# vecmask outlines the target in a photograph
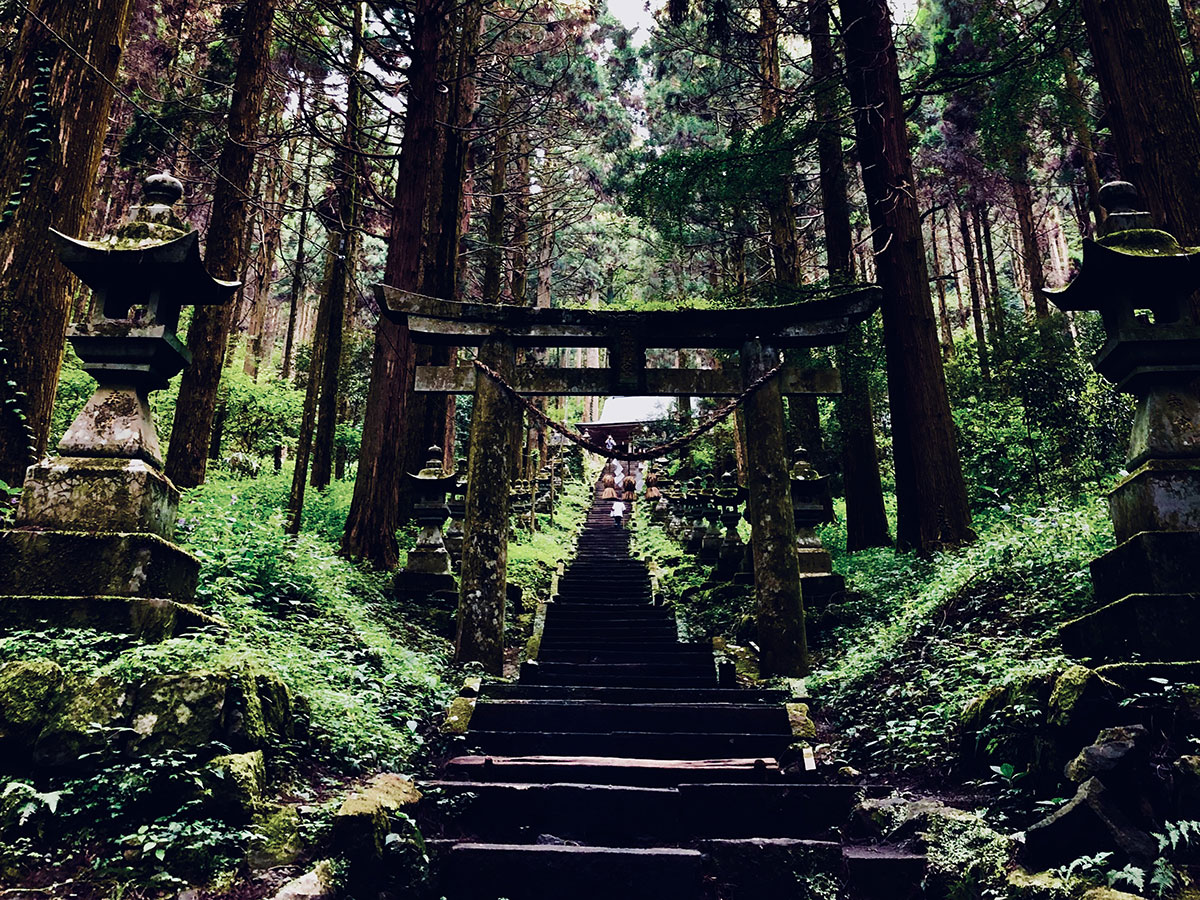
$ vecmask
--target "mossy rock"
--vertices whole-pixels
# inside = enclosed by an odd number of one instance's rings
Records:
[[[22,660],[5,664],[0,670],[0,744],[9,753],[15,753],[21,757],[28,755],[33,740],[53,715],[61,700],[66,677],[62,668],[49,660]]]
[[[41,731],[34,747],[34,760],[37,765],[52,768],[87,770],[103,762],[102,751],[113,746],[116,733],[128,727],[134,703],[134,692],[131,687],[112,678],[105,677],[93,680],[72,679],[67,688],[65,701]]]
[[[810,717],[808,704],[795,702],[786,704],[786,708],[793,738],[803,740],[814,740],[817,735],[816,725]]]
[[[1085,892],[1080,898],[1080,900],[1144,900],[1141,896],[1125,892],[1108,887],[1096,887]]]
[[[297,807],[288,805],[267,808],[259,813],[251,829],[257,835],[247,855],[247,862],[254,871],[294,865],[304,856],[306,848],[300,834],[302,815]]]
[[[219,756],[210,761],[199,773],[206,792],[205,804],[213,814],[226,820],[241,823],[249,823],[262,806],[266,783],[266,772],[263,751],[257,750],[252,752]]]
[[[194,751],[223,738],[226,708],[226,694],[231,678],[228,672],[194,671],[178,675],[158,676],[150,679],[139,688],[132,720],[133,744],[139,753],[154,755],[170,749]]]
[[[1070,900],[1073,893],[1068,884],[1061,876],[1052,871],[1029,873],[1020,867],[1009,872],[1007,877],[1008,891],[1008,900]]]
[[[948,807],[930,810],[922,837],[928,862],[926,889],[928,897],[1002,896],[1007,884],[1007,871],[1012,853],[1011,840],[992,830],[978,815]]]

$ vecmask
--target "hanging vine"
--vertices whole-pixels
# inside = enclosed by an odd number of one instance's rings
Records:
[[[12,222],[46,157],[47,152],[52,142],[53,117],[50,102],[50,82],[56,53],[48,48],[40,51],[37,57],[35,75],[31,90],[30,108],[23,121],[25,133],[29,138],[29,148],[23,161],[20,181],[8,198],[0,217],[0,229],[8,227]]]

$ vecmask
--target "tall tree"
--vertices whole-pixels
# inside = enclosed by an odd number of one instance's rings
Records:
[[[30,0],[13,46],[0,97],[0,281],[0,480],[20,485],[26,468],[46,449],[75,280],[57,261],[48,228],[79,236],[87,222],[113,99],[113,84],[125,45],[132,0],[96,0],[88,3]]]
[[[837,408],[843,439],[843,469],[847,525],[847,549],[851,551],[891,544],[875,438],[873,410],[861,329],[857,327],[837,353],[843,380],[843,393]],[[816,115],[819,129],[817,139],[827,262],[831,284],[853,282],[852,238],[845,157],[843,153],[839,111],[842,90],[838,62],[831,39],[829,0],[810,0],[809,14]]]
[[[219,161],[206,243],[206,259],[215,277],[232,280],[239,278],[246,252],[245,235],[249,209],[253,202],[250,190],[256,155],[256,145],[270,63],[276,0],[247,0],[243,7],[238,60],[227,123],[227,137]],[[188,345],[194,363],[183,375],[176,407],[166,465],[167,475],[180,487],[193,487],[204,482],[209,445],[226,348],[236,312],[232,305],[197,307],[188,332]]]
[[[376,329],[375,349],[364,420],[362,444],[353,497],[341,546],[344,555],[369,561],[382,569],[396,566],[400,554],[396,538],[407,431],[407,414],[413,392],[415,349],[407,327],[382,318]],[[449,16],[442,0],[417,0],[412,12],[410,58],[405,127],[398,158],[384,277],[386,283],[403,290],[420,291],[423,283],[428,218],[432,195],[441,196],[438,106],[441,83],[439,61],[449,33]]]
[[[1137,186],[1156,222],[1190,246],[1200,242],[1200,105],[1192,89],[1179,38],[1167,0],[1082,0],[1081,6],[1093,54],[1093,58],[1122,175]]]
[[[873,232],[877,281],[883,289],[883,324],[892,420],[898,513],[897,546],[927,550],[968,541],[974,537],[934,320],[902,98],[891,15],[886,0],[840,0],[848,84],[854,109],[858,150]]]

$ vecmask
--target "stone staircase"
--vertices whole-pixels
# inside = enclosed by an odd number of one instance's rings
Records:
[[[608,514],[610,503],[597,497],[556,600],[548,605],[538,658],[523,665],[519,683],[482,686],[465,736],[468,753],[449,760],[439,781],[426,783],[420,823],[433,852],[440,895],[450,900],[763,900],[817,896],[816,884],[841,877],[844,863],[838,831],[857,799],[858,788],[783,775],[775,759],[793,740],[784,692],[722,686],[711,646],[680,642],[672,610],[651,604],[651,583],[645,565],[629,556],[629,531],[614,527]]]

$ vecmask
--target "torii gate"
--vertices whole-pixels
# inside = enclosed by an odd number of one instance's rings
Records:
[[[842,342],[852,326],[868,318],[880,304],[880,290],[872,285],[812,292],[816,299],[787,305],[724,310],[616,311],[538,308],[451,302],[378,285],[375,293],[384,315],[407,326],[414,343],[478,348],[478,359],[523,395],[585,395],[734,396],[778,366],[781,349],[828,346]],[[522,413],[520,405],[500,385],[471,366],[417,366],[414,389],[421,392],[475,394],[471,428],[456,653],[458,661],[477,660],[492,674],[502,673],[510,489],[506,478]],[[762,670],[776,674],[804,674],[808,665],[795,530],[790,493],[782,399],[784,395],[836,395],[842,390],[838,370],[785,367],[745,401],[749,502],[757,601],[757,628]],[[738,350],[741,371],[646,368],[646,352],[649,348]],[[516,367],[517,348],[604,347],[610,352],[607,369]]]

